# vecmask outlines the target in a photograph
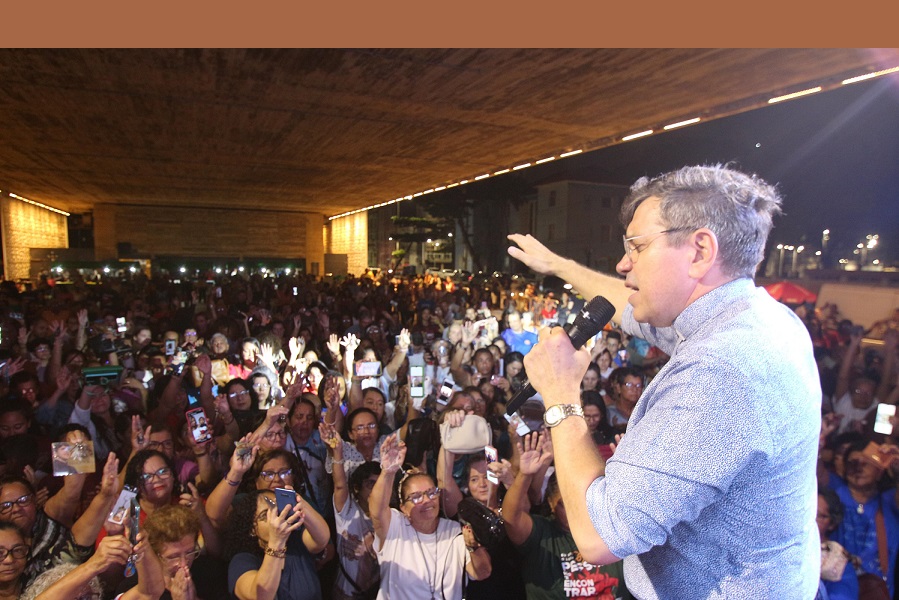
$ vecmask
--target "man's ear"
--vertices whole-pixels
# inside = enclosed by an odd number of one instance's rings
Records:
[[[717,237],[710,229],[704,228],[700,228],[692,233],[686,242],[692,253],[692,258],[689,270],[689,275],[695,279],[702,279],[714,266],[717,260],[719,248]]]

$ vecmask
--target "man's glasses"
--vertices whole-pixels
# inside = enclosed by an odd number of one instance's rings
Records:
[[[147,447],[153,449],[162,447],[168,449],[173,448],[174,444],[173,440],[167,440],[163,441],[152,441],[148,442]]]
[[[672,228],[665,230],[652,233],[636,235],[630,237],[622,236],[625,253],[626,256],[631,263],[635,263],[639,253],[655,240],[656,238],[640,245],[631,243],[637,239],[655,235],[659,236],[671,233],[691,230],[687,228]]]
[[[368,424],[358,425],[353,427],[352,430],[358,433],[362,433],[368,430],[370,431],[378,428],[378,423],[370,423]]]
[[[20,507],[25,507],[33,502],[34,496],[33,494],[26,494],[16,499],[16,500],[0,503],[0,514],[5,514],[10,512],[15,504]]]
[[[0,547],[0,562],[4,562],[8,555],[12,555],[15,560],[22,560],[28,555],[30,548],[24,545],[17,545],[9,549]]]
[[[634,388],[641,389],[645,386],[644,385],[643,383],[636,382],[638,383],[632,382],[626,382],[622,384],[624,387],[633,389]]]
[[[259,477],[266,481],[272,481],[277,476],[280,480],[284,481],[292,475],[292,469],[288,468],[277,471],[264,470],[259,473]]]
[[[181,555],[162,557],[165,562],[170,566],[175,566],[173,565],[179,564],[183,561],[190,563],[198,557],[200,553],[200,548],[195,546],[194,550],[190,552]]]
[[[269,431],[265,433],[263,437],[270,440],[277,438],[286,438],[287,434],[284,430],[277,430],[275,431]]]
[[[167,467],[163,467],[152,473],[144,473],[140,476],[142,483],[149,483],[156,479],[164,480],[169,478],[172,474],[171,469]]]
[[[426,499],[434,500],[439,497],[442,491],[440,488],[432,488],[429,490],[411,493],[405,498],[404,502],[410,502],[414,505],[419,505]]]
[[[241,390],[243,391],[228,394],[228,398],[231,399],[236,399],[244,396],[248,396],[250,392],[247,390]]]

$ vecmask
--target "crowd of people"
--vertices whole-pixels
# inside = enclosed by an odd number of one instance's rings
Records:
[[[527,380],[523,362],[542,328],[571,322],[584,302],[573,293],[527,290],[513,295],[501,285],[469,286],[428,276],[399,279],[385,275],[326,281],[298,274],[222,276],[210,273],[192,280],[138,274],[96,281],[47,282],[24,294],[8,281],[0,285],[0,470],[0,600],[4,598],[375,598],[631,598],[620,562],[596,566],[585,561],[574,542],[554,472],[552,438],[543,426],[540,398],[527,401],[514,418],[505,418],[505,406]],[[899,480],[899,448],[890,434],[874,433],[878,402],[897,405],[896,328],[886,327],[881,345],[862,348],[862,334],[833,313],[802,309],[818,358],[826,412],[821,440],[819,527],[825,547],[851,558],[839,581],[822,581],[832,598],[857,598],[861,573],[884,575],[891,591],[899,545],[899,512],[893,482]],[[593,359],[581,384],[581,399],[591,436],[604,457],[611,456],[646,386],[669,358],[658,349],[609,325],[588,344]],[[881,557],[878,515],[884,515],[887,558]]]

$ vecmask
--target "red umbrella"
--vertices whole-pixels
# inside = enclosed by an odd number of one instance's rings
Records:
[[[815,302],[817,298],[816,294],[794,283],[787,281],[782,281],[764,286],[767,292],[775,299],[786,304],[800,304],[808,302]]]

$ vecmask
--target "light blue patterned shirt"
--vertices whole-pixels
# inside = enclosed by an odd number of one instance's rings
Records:
[[[630,306],[624,313],[623,329],[646,339],[672,357],[644,392],[633,413],[624,438],[606,467],[606,477],[595,480],[587,492],[588,512],[597,531],[615,555],[625,557],[625,580],[630,591],[640,600],[711,598],[814,599],[819,580],[820,552],[817,525],[816,461],[820,423],[820,383],[807,330],[793,313],[747,279],[737,279],[706,294],[688,306],[668,329],[636,323]]]

